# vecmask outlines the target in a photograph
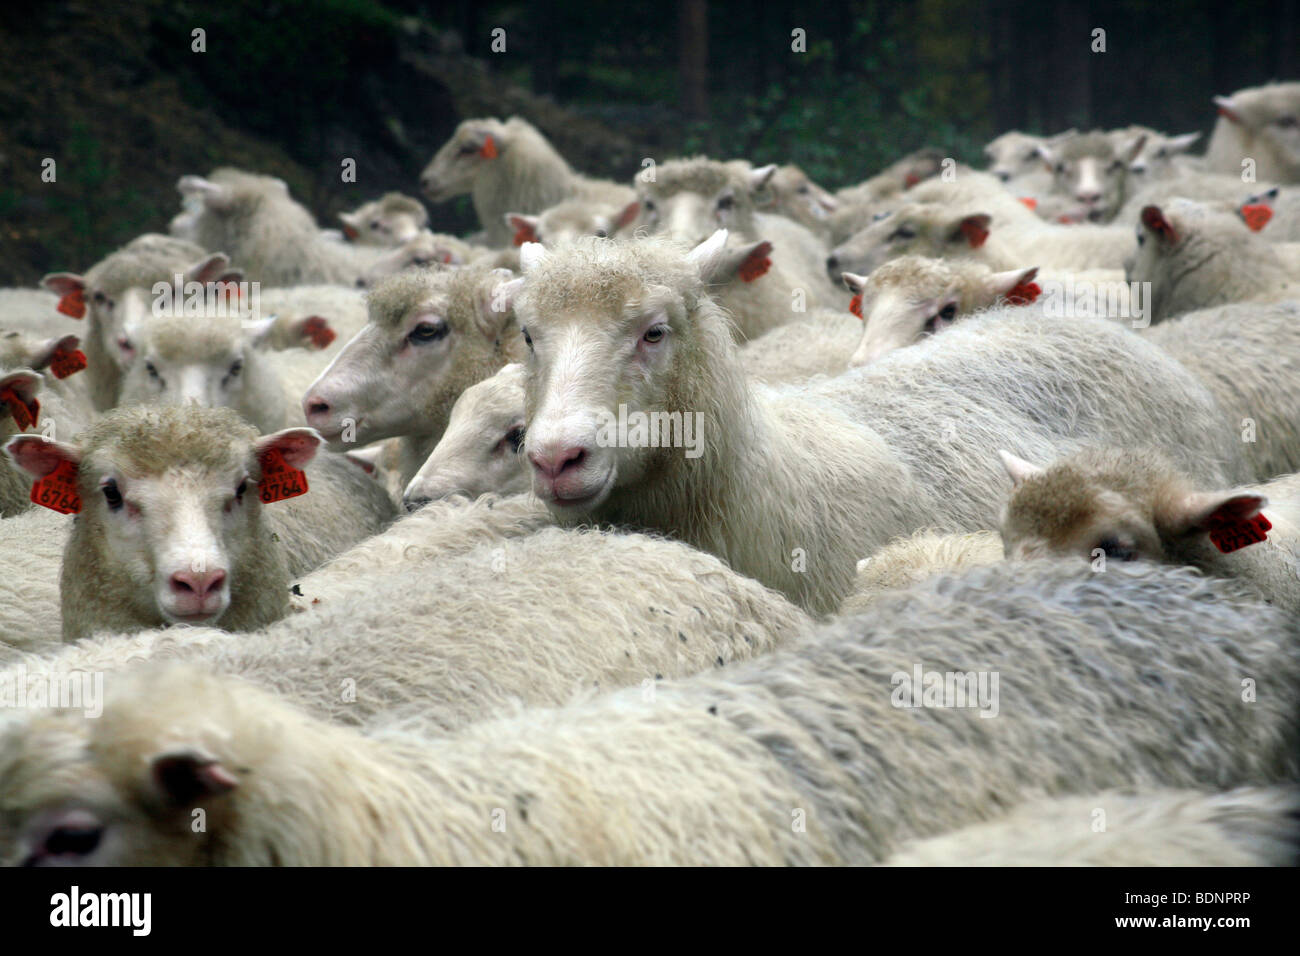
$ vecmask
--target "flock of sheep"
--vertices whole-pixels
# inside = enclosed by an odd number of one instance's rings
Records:
[[[144,234],[84,271],[49,274],[40,289],[0,289],[0,555],[0,861],[11,864],[1282,864],[1294,859],[1300,792],[1300,83],[1277,83],[1224,97],[1205,156],[1189,155],[1194,139],[1143,128],[994,139],[985,172],[923,150],[833,195],[794,168],[697,157],[647,163],[630,186],[580,176],[525,120],[466,119],[419,179],[431,202],[470,193],[483,230],[465,239],[433,232],[421,201],[392,193],[342,216],[343,231],[324,230],[278,179],[228,168],[178,181],[184,206],[165,234]]]

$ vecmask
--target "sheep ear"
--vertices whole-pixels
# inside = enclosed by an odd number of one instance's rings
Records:
[[[958,220],[949,238],[952,242],[965,242],[972,248],[980,248],[988,238],[991,216],[984,214],[971,214]]]
[[[251,319],[242,322],[241,326],[246,342],[255,348],[264,347],[279,323],[279,317],[273,314],[264,318],[255,320]]]
[[[541,217],[512,213],[507,213],[504,218],[507,225],[515,230],[513,241],[514,245],[521,246],[526,242],[535,243],[539,241],[537,235],[537,228]]]
[[[755,168],[748,171],[749,186],[751,190],[756,192],[765,187],[778,168],[777,164],[769,164],[765,166]]]
[[[1037,145],[1036,150],[1044,165],[1047,172],[1054,172],[1056,161],[1056,155],[1052,148],[1045,143],[1041,143]]]
[[[66,462],[75,471],[80,461],[80,451],[74,446],[57,442],[40,435],[17,435],[5,445],[5,451],[14,467],[36,480],[45,478]]]
[[[1126,167],[1135,161],[1141,152],[1146,143],[1148,136],[1144,133],[1136,137],[1121,157],[1123,162]]]
[[[509,269],[493,269],[480,289],[475,319],[478,328],[487,339],[496,341],[511,317],[517,297],[522,290],[525,282],[523,277],[516,277]]]
[[[379,460],[385,450],[383,444],[376,444],[369,447],[345,452],[345,458],[363,470],[368,474],[373,475],[377,472],[379,465]]]
[[[220,278],[230,274],[230,259],[223,253],[218,252],[211,254],[187,267],[184,274],[185,282],[196,281],[204,284],[216,281]],[[238,275],[243,276],[240,271]]]
[[[83,276],[67,272],[47,274],[41,281],[42,286],[61,297],[56,307],[59,312],[70,317],[79,319],[84,317],[86,310],[84,297],[87,284]]]
[[[180,809],[192,807],[205,798],[221,795],[237,788],[240,781],[214,757],[196,748],[175,748],[155,754],[150,761],[149,774],[153,789],[168,807]]]
[[[765,239],[733,247],[724,247],[714,256],[701,266],[701,276],[707,284],[726,284],[738,276],[745,282],[752,282],[767,272],[771,264],[770,255],[773,245]]]
[[[1267,498],[1256,492],[1195,492],[1187,494],[1175,501],[1161,517],[1164,530],[1177,535],[1204,533],[1221,527],[1237,525],[1251,521],[1267,506]]]
[[[1005,468],[1015,487],[1018,487],[1026,481],[1043,474],[1046,470],[1004,450],[1000,450],[999,455]]]
[[[295,427],[285,429],[263,436],[256,441],[254,447],[260,462],[265,466],[274,453],[278,453],[285,463],[294,468],[302,468],[312,461],[324,441],[322,437],[315,429],[306,427]]]
[[[1166,148],[1169,153],[1173,154],[1186,152],[1201,136],[1201,131],[1190,132],[1169,138],[1166,144]]]
[[[359,218],[356,214],[347,212],[339,212],[338,217],[343,224],[342,235],[349,240],[354,240],[360,237],[359,222]]]
[[[701,242],[686,255],[686,260],[695,264],[700,276],[708,282],[708,276],[714,273],[717,268],[717,260],[724,255],[724,251],[729,234],[726,229],[718,229],[707,239]]]
[[[992,273],[984,280],[987,293],[994,298],[1004,298],[1011,304],[1026,304],[1034,301],[1042,291],[1038,285],[1032,282],[1038,271],[1037,266],[1026,269],[1021,269]]]
[[[185,197],[197,197],[208,207],[218,211],[226,210],[231,206],[234,196],[233,190],[226,186],[217,184],[198,176],[188,175],[181,177],[177,184],[178,191]]]
[[[856,295],[860,295],[864,292],[867,281],[867,276],[849,272],[845,272],[841,274],[844,284],[850,291]]]
[[[1141,211],[1141,221],[1146,228],[1157,235],[1170,244],[1176,244],[1179,240],[1176,230],[1169,222],[1159,207],[1154,205],[1148,205]]]
[[[35,395],[43,388],[44,378],[34,369],[23,368],[13,370],[0,377],[0,418],[11,416],[20,430],[36,426],[39,416],[40,404]],[[34,477],[43,477],[43,473]]]
[[[1216,107],[1218,115],[1223,117],[1234,123],[1243,124],[1243,120],[1235,105],[1230,97],[1216,96],[1211,99]]]
[[[611,236],[615,234],[635,222],[640,215],[641,205],[639,200],[633,200],[624,207],[614,223],[610,233]]]
[[[824,190],[818,189],[814,195],[815,201],[825,212],[832,213],[838,210],[841,204],[837,198]]]
[[[520,248],[520,260],[521,272],[525,274],[539,267],[550,258],[550,254],[540,243],[532,242],[525,242]]]

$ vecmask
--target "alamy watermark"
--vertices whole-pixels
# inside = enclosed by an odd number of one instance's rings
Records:
[[[12,670],[0,674],[0,709],[45,709],[50,708],[81,709],[86,718],[99,718],[103,710],[103,672],[45,671],[29,673],[24,663]]]
[[[999,712],[999,673],[995,671],[946,672],[924,671],[921,664],[916,663],[911,674],[899,670],[890,676],[893,687],[890,704],[899,708],[967,708],[978,709],[980,718],[996,717]]]
[[[640,411],[628,412],[626,404],[619,404],[617,415],[604,408],[597,413],[596,444],[601,447],[661,448],[685,448],[685,458],[699,458],[703,453],[703,412],[657,411],[648,413]]]

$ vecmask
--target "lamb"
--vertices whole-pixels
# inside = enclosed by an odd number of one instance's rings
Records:
[[[518,249],[492,250],[470,244],[453,236],[430,232],[426,230],[401,246],[388,252],[371,264],[356,284],[362,288],[371,287],[387,276],[410,269],[416,269],[435,264],[462,265],[472,262],[491,267],[518,270]]]
[[[1003,134],[990,141],[982,150],[990,162],[986,171],[1007,186],[1013,193],[1036,196],[1049,192],[1051,185],[1051,177],[1044,169],[1041,147],[1049,147],[1052,138],[1025,133],[1015,130]]]
[[[1145,142],[1135,158],[1130,163],[1128,172],[1134,186],[1140,186],[1177,177],[1181,174],[1195,169],[1186,154],[1200,137],[1200,131],[1171,136],[1154,131],[1145,131]]]
[[[437,152],[419,178],[422,191],[432,202],[441,202],[469,192],[490,247],[509,247],[513,233],[504,220],[507,213],[536,214],[567,199],[595,201],[621,210],[637,197],[627,186],[577,175],[543,135],[528,122],[517,116],[503,122],[494,118],[465,119],[449,139]]]
[[[610,237],[624,229],[637,217],[640,208],[634,201],[621,208],[588,200],[567,200],[534,215],[511,212],[506,214],[507,225],[514,231],[513,243],[516,247],[526,242],[538,242],[550,247],[566,243],[582,236]]]
[[[983,569],[890,598],[867,615],[830,624],[794,646],[723,670],[473,724],[449,738],[433,740],[417,716],[363,733],[317,721],[284,700],[206,669],[176,665],[143,669],[112,682],[102,716],[89,721],[75,711],[35,712],[0,737],[0,801],[7,809],[0,856],[4,863],[279,865],[490,864],[863,864],[883,861],[912,841],[985,821],[1027,800],[1117,789],[1271,786],[1295,777],[1298,740],[1291,704],[1300,688],[1300,647],[1292,620],[1223,583],[1182,570],[1143,565],[1098,577],[1055,563]],[[927,669],[952,681],[950,706],[926,706],[933,694],[910,682]],[[1268,681],[1270,690],[1243,706],[1237,676]],[[198,805],[207,811],[203,831],[183,825]]]
[[[810,304],[814,310],[821,309],[828,297],[820,293],[810,297],[781,261],[772,261],[773,243],[761,239],[754,241],[740,241],[710,258],[710,270],[704,277],[712,298],[732,318],[734,339],[741,344],[781,326],[796,321],[806,314]]]
[[[403,497],[408,510],[413,510],[432,500],[459,494],[475,497],[485,493],[505,495],[526,493],[530,488],[531,476],[521,453],[525,435],[524,410],[524,367],[516,362],[505,366],[494,375],[465,389],[454,404],[445,431],[429,457],[406,488]]]
[[[1206,151],[1206,166],[1209,171],[1241,177],[1246,159],[1254,160],[1254,173],[1257,179],[1285,183],[1300,183],[1300,82],[1270,84],[1238,91],[1229,97],[1214,97],[1219,116]]]
[[[760,193],[759,202],[771,211],[797,222],[815,234],[825,239],[829,232],[827,217],[841,207],[841,201],[809,178],[799,166],[791,164],[779,166],[767,181],[764,195]]]
[[[1240,487],[1230,491],[1202,491],[1161,454],[1149,449],[1088,448],[1043,468],[1003,451],[1002,458],[1016,486],[1003,514],[1002,533],[1006,556],[1017,559],[1050,555],[1079,555],[1093,561],[1094,570],[1106,570],[1112,563],[1140,559],[1193,565],[1211,574],[1242,578],[1271,602],[1292,612],[1300,611],[1300,476],[1287,476],[1259,486]]]
[[[419,200],[397,192],[389,192],[379,199],[364,204],[352,212],[342,212],[337,215],[343,225],[343,231],[346,238],[360,245],[391,247],[399,246],[409,241],[428,226],[428,212]]]
[[[863,611],[889,592],[908,588],[939,573],[953,572],[1000,563],[1004,557],[1003,541],[997,532],[985,531],[951,534],[938,534],[927,528],[908,536],[896,539],[858,563],[856,576],[852,589],[839,608],[839,614],[847,615]]]
[[[1149,205],[1142,210],[1137,249],[1125,264],[1128,281],[1150,283],[1149,309],[1152,322],[1218,304],[1249,300],[1262,303],[1300,296],[1300,282],[1292,273],[1278,247],[1257,236],[1233,213],[1191,200],[1177,199],[1161,206]]]
[[[394,512],[387,494],[353,464],[327,458],[304,473],[322,439],[311,429],[295,428],[261,436],[229,410],[182,406],[132,406],[110,411],[81,433],[75,445],[28,434],[14,437],[5,447],[12,462],[33,480],[32,500],[56,511],[81,514],[67,542],[60,579],[64,640],[76,640],[98,629],[136,629],[170,623],[220,623],[225,628],[249,631],[281,616],[288,610],[288,574],[302,574],[381,529]],[[294,505],[282,505],[264,521],[260,504],[302,495],[310,486],[314,494]]]
[[[1040,146],[1040,153],[1053,172],[1053,192],[1072,198],[1084,207],[1086,220],[1095,223],[1109,222],[1123,205],[1128,182],[1128,168],[1137,158],[1145,144],[1146,134],[1140,134],[1126,147],[1117,147],[1110,137],[1100,131],[1068,137],[1056,144]]]
[[[843,281],[856,296],[863,323],[862,335],[849,361],[849,366],[863,366],[879,359],[887,353],[943,331],[960,318],[1007,300],[1015,305],[1034,301],[1042,289],[1032,282],[1039,270],[1033,268],[994,272],[983,264],[958,260],[936,260],[915,256],[904,256],[881,265],[869,277],[845,272]]]
[[[182,275],[182,284],[193,282],[207,284],[234,276],[227,257],[219,253],[207,255],[189,243],[167,237],[141,237],[97,263],[84,276],[72,273],[55,273],[45,276],[41,284],[60,296],[58,310],[74,318],[86,318],[88,329],[81,341],[89,364],[85,374],[94,407],[101,412],[115,406],[119,400],[122,375],[135,357],[129,330],[151,313],[155,283],[174,283],[176,275]]]
[[[417,714],[423,725],[443,733],[529,705],[560,705],[591,689],[651,683],[744,660],[801,638],[812,622],[782,597],[727,569],[720,561],[676,542],[644,536],[550,528],[510,540],[473,534],[482,511],[515,508],[511,499],[433,503],[405,521],[449,546],[429,550],[413,533],[385,534],[298,582],[308,607],[251,635],[190,628],[97,636],[52,654],[21,656],[3,676],[89,670],[114,675],[145,661],[184,659],[213,672],[238,676],[275,691],[325,720],[361,726]],[[375,542],[396,536],[409,542],[399,551],[380,550]]]
[[[533,470],[533,489],[562,523],[597,522],[663,531],[711,553],[818,614],[833,611],[849,588],[856,559],[867,550],[928,524],[950,531],[987,529],[996,520],[995,487],[1002,480],[987,448],[971,444],[978,434],[998,434],[1020,444],[1059,449],[1098,436],[1133,442],[1157,434],[1189,469],[1235,481],[1245,472],[1236,433],[1218,426],[1221,413],[1200,384],[1156,348],[1114,323],[1081,318],[1062,323],[1036,316],[970,322],[869,368],[779,393],[748,386],[723,314],[705,293],[702,276],[725,247],[724,232],[686,256],[671,242],[586,240],[553,253],[531,243],[523,246],[524,283],[515,307],[528,347],[526,448]],[[1133,403],[1129,397],[1140,383],[1147,394],[1167,396],[1169,401]]]
[[[777,167],[773,165],[751,169],[698,157],[667,162],[658,167],[652,183],[638,178],[639,217],[632,226],[653,235],[661,235],[698,245],[721,227],[734,234],[738,242],[770,241],[776,252],[775,263],[781,265],[796,287],[804,289],[808,307],[832,304],[839,291],[822,273],[826,245],[807,229],[788,218],[759,212],[758,199]]]
[[[459,269],[435,268],[391,276],[369,293],[369,324],[353,338],[303,394],[305,421],[320,432],[336,451],[393,437],[401,437],[400,476],[403,487],[410,482],[431,453],[446,427],[455,401],[467,387],[490,376],[510,362],[522,361],[524,351],[512,308],[500,289],[514,278],[510,273],[476,265]]]
[[[1194,170],[1186,170],[1164,179],[1146,183],[1130,195],[1117,217],[1119,221],[1133,223],[1139,219],[1142,209],[1148,205],[1162,205],[1177,198],[1185,198],[1235,208],[1254,201],[1253,197],[1259,193],[1266,193],[1274,187],[1267,183],[1245,184],[1240,177]],[[1272,241],[1282,241],[1279,237],[1284,230],[1277,230],[1275,225],[1264,232],[1264,237]]]
[[[198,242],[210,251],[223,251],[242,267],[250,280],[274,286],[331,283],[353,286],[368,265],[379,255],[380,250],[330,241],[321,234],[311,213],[290,197],[281,180],[219,168],[208,178],[190,175],[181,178],[177,187],[184,195],[197,197],[202,201],[192,227]]]
[[[996,820],[907,845],[884,862],[892,866],[1293,866],[1300,834],[1296,821],[1300,798],[1294,787],[1242,788],[1218,795],[1191,790],[1129,790],[1030,802]]]

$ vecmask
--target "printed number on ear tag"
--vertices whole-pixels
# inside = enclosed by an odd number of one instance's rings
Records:
[[[1209,537],[1219,551],[1223,553],[1228,553],[1266,540],[1266,532],[1272,528],[1271,523],[1261,512],[1248,520],[1212,528],[1209,532]]]
[[[305,494],[308,490],[307,478],[304,472],[286,463],[281,452],[272,448],[266,454],[262,463],[262,477],[259,487],[259,498],[264,503],[271,503]]]
[[[64,459],[52,472],[45,477],[33,483],[29,499],[34,503],[63,514],[75,514],[81,510],[81,501],[77,485],[77,465]]]

